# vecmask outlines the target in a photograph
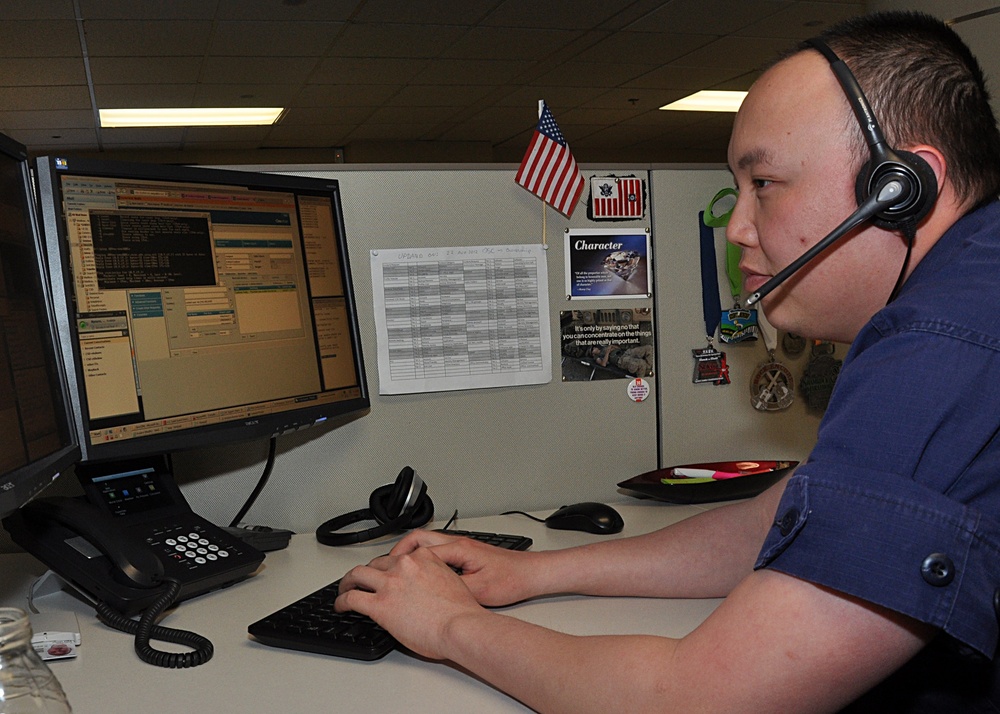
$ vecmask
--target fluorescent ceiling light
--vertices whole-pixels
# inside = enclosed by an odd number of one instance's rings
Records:
[[[727,91],[703,90],[659,108],[662,110],[697,111],[737,112],[747,92],[743,91]]]
[[[99,109],[101,126],[105,128],[130,127],[183,126],[218,126],[267,125],[275,123],[283,111],[283,108],[252,107],[248,108],[152,108],[130,109]]]

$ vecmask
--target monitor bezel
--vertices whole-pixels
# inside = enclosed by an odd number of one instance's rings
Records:
[[[271,437],[321,424],[338,424],[365,414],[371,409],[344,220],[339,180],[277,172],[271,173],[181,165],[156,164],[54,155],[37,157],[36,164],[43,236],[45,240],[53,285],[57,286],[56,311],[63,357],[71,368],[67,370],[72,408],[75,418],[82,455],[85,462],[146,456]],[[87,396],[82,380],[79,344],[76,333],[73,289],[70,272],[67,233],[61,207],[60,177],[66,174],[138,180],[157,180],[240,186],[260,190],[286,191],[326,195],[331,197],[354,355],[360,393],[357,398],[266,415],[253,419],[220,423],[113,442],[91,443],[88,432]],[[57,168],[57,161],[66,165]]]
[[[42,300],[45,322],[48,328],[48,339],[55,372],[52,376],[58,384],[59,394],[53,395],[62,411],[56,417],[62,419],[67,443],[51,453],[0,475],[0,517],[5,517],[35,497],[48,486],[64,471],[80,460],[82,454],[79,442],[79,434],[71,406],[70,392],[64,358],[58,334],[58,322],[55,311],[55,297],[49,281],[46,250],[39,221],[29,159],[26,147],[10,137],[0,133],[0,152],[18,163],[26,218],[28,222],[37,269],[37,282]]]

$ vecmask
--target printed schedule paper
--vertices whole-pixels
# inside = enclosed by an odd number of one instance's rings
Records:
[[[544,248],[540,245],[509,245],[497,246],[371,250],[371,268],[378,353],[379,394],[398,394],[549,383],[552,370],[551,339],[548,318],[548,282]]]

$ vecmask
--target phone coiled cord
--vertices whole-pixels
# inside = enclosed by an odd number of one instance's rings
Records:
[[[135,636],[134,650],[141,660],[152,665],[167,668],[186,668],[200,665],[210,660],[214,653],[214,646],[210,640],[196,633],[156,625],[155,621],[175,600],[182,584],[176,579],[165,578],[166,589],[140,616],[138,621],[128,617],[103,602],[98,602],[96,608],[98,619],[108,626]],[[165,652],[156,649],[149,644],[151,639],[178,644],[188,647],[195,651],[184,653]]]

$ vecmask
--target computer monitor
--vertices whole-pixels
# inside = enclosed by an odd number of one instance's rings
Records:
[[[363,413],[370,407],[349,265],[340,189],[336,180],[266,173],[43,156],[36,161],[39,198],[53,284],[63,303],[57,303],[64,356],[69,365],[70,392],[80,427],[80,443],[86,462],[132,458],[279,434]]]
[[[57,346],[51,294],[45,276],[44,252],[40,237],[26,148],[8,137],[0,135],[0,517],[5,517],[32,498],[79,458],[80,451],[70,415],[64,371]]]

